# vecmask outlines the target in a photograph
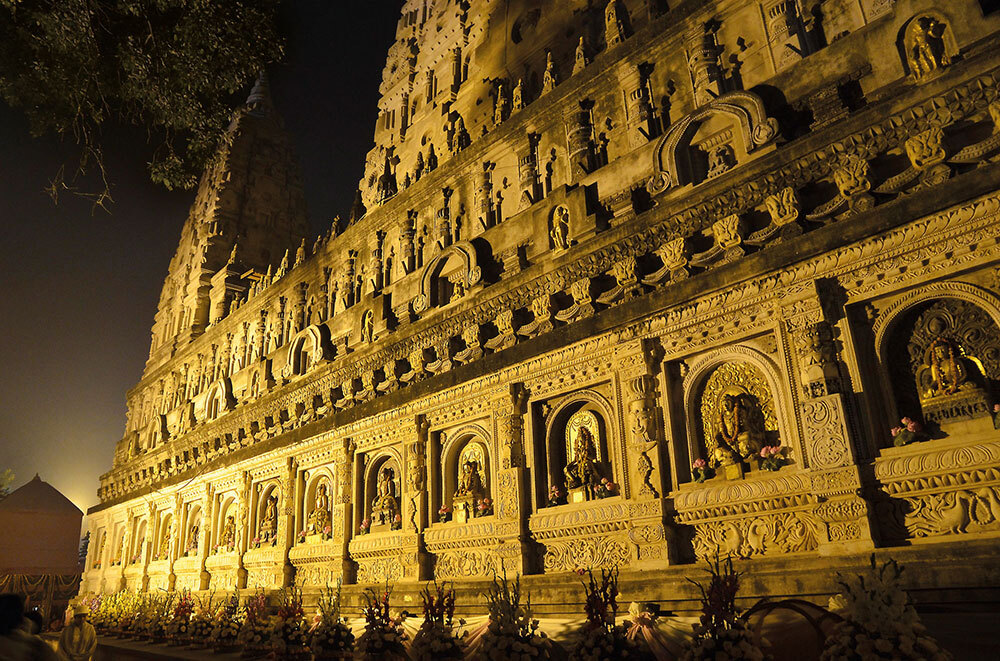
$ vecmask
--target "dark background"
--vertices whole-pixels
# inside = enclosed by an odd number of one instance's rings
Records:
[[[151,184],[146,172],[147,149],[142,131],[107,126],[103,143],[114,201],[109,213],[93,209],[89,200],[63,193],[56,204],[43,192],[62,164],[73,167],[73,146],[51,138],[31,139],[24,118],[0,103],[0,466],[15,471],[14,489],[32,478],[36,472],[84,509],[97,503],[98,475],[110,469],[113,447],[124,431],[125,392],[137,383],[148,355],[151,328],[160,289],[195,192],[168,192]],[[400,0],[287,0],[282,17],[288,39],[285,61],[269,68],[274,100],[294,141],[303,171],[310,225],[314,235],[326,230],[335,214],[346,214],[363,171],[365,153],[371,148],[381,72],[401,8]]]

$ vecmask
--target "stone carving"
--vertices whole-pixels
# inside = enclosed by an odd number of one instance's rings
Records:
[[[834,395],[806,401],[802,406],[803,416],[803,426],[806,433],[805,439],[808,446],[808,455],[814,466],[825,468],[844,465],[850,462],[851,454],[842,407],[839,399]]]
[[[712,226],[712,232],[714,240],[713,246],[707,250],[691,256],[690,263],[696,266],[703,266],[717,262],[723,264],[732,262],[745,255],[745,250],[742,246],[743,240],[742,236],[743,226],[741,218],[737,214],[733,214],[716,221]]]
[[[563,470],[565,485],[571,493],[578,492],[587,500],[598,498],[603,471],[598,463],[603,459],[600,455],[600,428],[596,417],[591,411],[583,410],[573,415],[566,424],[566,451],[567,463]]]
[[[569,239],[570,221],[569,209],[564,205],[559,205],[552,211],[551,222],[550,239],[555,250],[565,250],[569,248]]]
[[[705,443],[709,458],[717,466],[732,466],[744,461],[756,453],[776,436],[777,426],[772,395],[764,377],[756,367],[744,362],[728,362],[715,369],[706,381],[700,400],[700,411]]]
[[[584,38],[585,37],[581,36],[575,51],[573,68],[572,72],[573,76],[583,70],[589,63],[586,52],[586,48]]]
[[[385,466],[380,469],[377,480],[375,497],[371,501],[372,525],[387,525],[394,526],[396,518],[400,512],[398,491],[395,480],[395,472],[392,467]]]
[[[307,532],[310,534],[324,534],[327,528],[331,525],[330,506],[330,502],[327,483],[325,481],[319,483],[316,488],[316,493],[313,507],[309,513],[307,523]]]
[[[788,240],[802,234],[803,230],[798,221],[801,209],[795,190],[790,187],[785,187],[775,194],[770,195],[765,198],[765,206],[771,221],[768,226],[751,234],[745,241],[751,245],[761,245],[771,239],[775,234],[779,234],[779,240]]]
[[[268,495],[263,504],[258,534],[262,542],[275,542],[277,537],[278,517],[278,495],[272,490]]]
[[[910,21],[906,29],[904,39],[904,45],[906,49],[906,58],[911,74],[915,80],[921,81],[950,63],[950,58],[946,52],[945,37],[947,26],[936,18],[928,15],[916,17]]]
[[[555,67],[551,51],[548,51],[546,55],[546,65],[543,73],[542,94],[549,92],[556,86],[557,82]]]
[[[701,559],[709,559],[721,555],[731,554],[738,557],[747,558],[761,555],[782,554],[815,550],[819,546],[818,523],[807,513],[791,511],[777,514],[707,522],[695,524],[695,534],[693,544],[696,556]]]
[[[610,0],[605,8],[605,40],[609,49],[625,40],[625,30],[621,14],[622,10],[619,4],[618,0]]]

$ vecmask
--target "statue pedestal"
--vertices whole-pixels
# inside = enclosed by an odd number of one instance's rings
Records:
[[[323,543],[324,539],[322,534],[318,533],[313,533],[315,534],[310,534],[305,537],[305,544],[316,544]]]
[[[733,464],[722,467],[722,474],[726,480],[740,480],[744,478],[747,471],[747,467],[743,462]]]
[[[456,496],[453,500],[453,517],[456,522],[464,523],[473,518],[475,509],[475,503],[473,497],[467,496]]]
[[[568,492],[568,503],[582,503],[587,501],[586,488],[581,486],[569,489]]]

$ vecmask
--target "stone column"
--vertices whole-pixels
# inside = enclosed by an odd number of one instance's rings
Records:
[[[295,500],[298,471],[298,462],[293,456],[286,459],[286,467],[281,479],[281,508],[278,519],[277,534],[278,538],[277,543],[280,550],[280,561],[282,565],[282,587],[288,587],[293,586],[294,570],[288,559],[288,552],[293,543],[295,533],[294,526]]]
[[[662,427],[663,414],[658,404],[657,381],[655,373],[659,348],[655,342],[649,339],[623,345],[618,348],[617,357],[625,413],[625,465],[622,471],[624,484],[619,485],[622,496],[628,498],[631,524],[628,535],[632,546],[631,566],[637,569],[653,568],[678,561],[673,530],[667,527],[668,506],[664,494],[670,491],[671,482],[665,454]]]
[[[206,568],[206,560],[210,552],[211,536],[213,516],[214,489],[210,483],[204,483],[201,508],[201,524],[199,532],[198,551],[200,574],[200,590],[208,590],[210,583],[210,575]]]
[[[401,510],[402,514],[402,526],[401,545],[399,558],[402,565],[403,580],[425,580],[429,575],[429,559],[423,548],[422,531],[427,525],[428,496],[427,491],[427,464],[426,455],[428,444],[429,423],[423,415],[414,417],[413,426],[407,425],[402,434],[406,469]]]
[[[354,515],[353,506],[354,498],[355,446],[351,438],[345,438],[334,442],[334,459],[337,481],[331,516],[331,541],[334,546],[334,560],[330,568],[335,575],[339,574],[345,584],[352,578],[351,561],[348,552],[348,545],[354,529]]]
[[[834,328],[823,308],[824,297],[814,281],[785,299],[782,311],[785,341],[797,370],[792,370],[793,387],[798,391],[797,404],[802,427],[801,432],[803,456],[797,459],[811,469],[812,491],[820,501],[813,512],[826,537],[820,541],[820,553],[868,551],[873,547],[869,503],[859,495],[863,485],[855,454],[846,401],[841,391],[840,354],[834,335]]]
[[[534,570],[533,542],[529,538],[528,521],[530,506],[531,485],[526,465],[524,443],[524,416],[529,394],[522,383],[513,383],[495,396],[492,404],[495,420],[497,454],[494,499],[495,526],[498,545],[495,552],[502,562],[502,567],[508,574],[527,573]]]
[[[238,560],[237,567],[237,588],[245,589],[247,585],[248,573],[244,564],[244,555],[247,551],[250,535],[250,509],[252,493],[252,484],[250,475],[248,471],[243,471],[243,486],[240,493],[237,510],[238,514],[236,548]]]

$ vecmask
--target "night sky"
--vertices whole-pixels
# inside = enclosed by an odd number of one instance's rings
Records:
[[[64,161],[72,165],[72,148],[53,139],[31,139],[24,119],[0,103],[0,410],[0,471],[9,467],[16,473],[15,489],[38,473],[84,510],[97,503],[98,476],[110,468],[114,445],[124,431],[125,391],[137,383],[148,355],[151,328],[159,293],[194,191],[168,192],[150,183],[145,166],[149,154],[141,131],[110,127],[105,130],[105,154],[115,202],[110,214],[93,210],[89,201],[64,193],[56,206],[43,190]],[[402,2],[396,0],[289,0],[283,18],[288,41],[285,61],[269,69],[275,103],[295,144],[303,171],[310,224],[314,235],[327,229],[334,215],[346,213],[363,170],[364,155],[371,146],[381,72]]]

